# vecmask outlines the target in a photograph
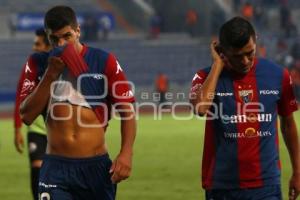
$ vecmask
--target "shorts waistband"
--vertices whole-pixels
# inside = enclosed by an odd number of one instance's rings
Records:
[[[107,152],[106,154],[94,156],[92,157],[76,158],[72,158],[56,155],[48,154],[44,155],[43,160],[56,161],[66,163],[89,163],[101,161],[107,160],[109,159],[109,155]]]

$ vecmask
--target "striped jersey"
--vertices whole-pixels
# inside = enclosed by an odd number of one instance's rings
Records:
[[[205,136],[202,166],[202,186],[206,189],[232,189],[258,187],[276,184],[280,184],[280,162],[279,158],[277,116],[287,116],[297,110],[297,103],[293,93],[292,84],[288,71],[265,59],[260,59],[256,58],[253,66],[247,74],[242,76],[231,73],[226,69],[223,70],[218,80],[214,96],[213,103],[206,116]],[[197,72],[194,77],[192,83],[191,94],[193,94],[204,82],[211,68],[206,68]]]
[[[59,80],[53,86],[54,90],[51,91],[52,97],[56,96],[55,90],[65,84],[61,84],[67,82],[70,87],[69,89],[76,91],[77,97],[83,97],[85,102],[87,102],[88,106],[94,111],[100,123],[105,128],[110,118],[111,105],[121,103],[131,103],[135,101],[131,87],[125,76],[125,73],[116,59],[113,55],[102,50],[83,45],[83,48],[80,54],[87,65],[87,69],[80,76],[76,77],[71,74],[66,67]],[[24,76],[22,83],[22,88],[20,94],[20,102],[22,102],[34,89],[42,78],[47,68],[49,53],[36,53],[30,56],[23,70]],[[68,101],[69,104],[81,105],[76,103]],[[47,108],[45,108],[44,117],[47,113]],[[71,94],[64,94],[67,96]],[[61,97],[55,97],[59,99]]]

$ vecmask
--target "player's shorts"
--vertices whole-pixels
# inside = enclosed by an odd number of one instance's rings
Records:
[[[40,173],[39,186],[39,194],[41,200],[114,200],[116,195],[116,184],[113,184],[109,172],[112,162],[107,154],[104,155],[88,158],[77,159],[69,158],[53,155],[45,155]]]
[[[282,200],[282,194],[280,185],[270,185],[268,186],[261,187],[259,188],[239,189],[226,190],[220,189],[210,190],[206,190],[206,200],[223,200],[227,199],[234,200]]]
[[[31,162],[34,160],[42,160],[44,156],[46,151],[47,141],[47,137],[48,136],[33,132],[28,132],[27,137],[28,146],[29,158]]]

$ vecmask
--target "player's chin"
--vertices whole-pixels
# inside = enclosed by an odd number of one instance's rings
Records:
[[[251,67],[251,65],[247,66],[245,66],[239,69],[239,73],[242,74],[246,74],[250,71]]]
[[[243,74],[247,74],[250,70],[250,68],[248,69],[246,69],[241,72]]]

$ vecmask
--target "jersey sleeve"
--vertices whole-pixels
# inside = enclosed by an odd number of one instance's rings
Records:
[[[31,55],[27,61],[22,70],[20,79],[18,84],[18,88],[16,96],[16,106],[18,106],[19,108],[20,105],[24,100],[34,89],[38,84],[39,80],[38,79],[38,68],[37,63]],[[19,112],[19,109],[16,109],[14,113]]]
[[[23,81],[24,83],[25,76],[25,72],[24,70],[25,66],[23,66],[20,77],[19,78],[18,85],[17,83],[16,96],[15,100],[14,115],[14,127],[16,128],[20,128],[22,125],[22,121],[20,115],[19,108],[20,110],[20,96],[22,85]]]
[[[125,102],[130,103],[134,102],[135,100],[133,92],[131,87],[133,86],[126,78],[125,74],[123,70],[118,62],[114,56],[110,54],[107,61],[105,71],[104,73],[107,79],[108,89],[108,94],[112,102],[112,104]]]
[[[293,90],[293,85],[292,80],[287,70],[288,69],[284,69],[283,75],[282,86],[282,90],[280,99],[278,103],[278,114],[282,116],[287,116],[298,109],[297,103]]]
[[[191,98],[195,97],[197,89],[202,87],[203,84],[207,77],[207,73],[202,70],[201,70],[197,72],[194,76],[192,80],[192,85],[190,91],[190,98]]]

